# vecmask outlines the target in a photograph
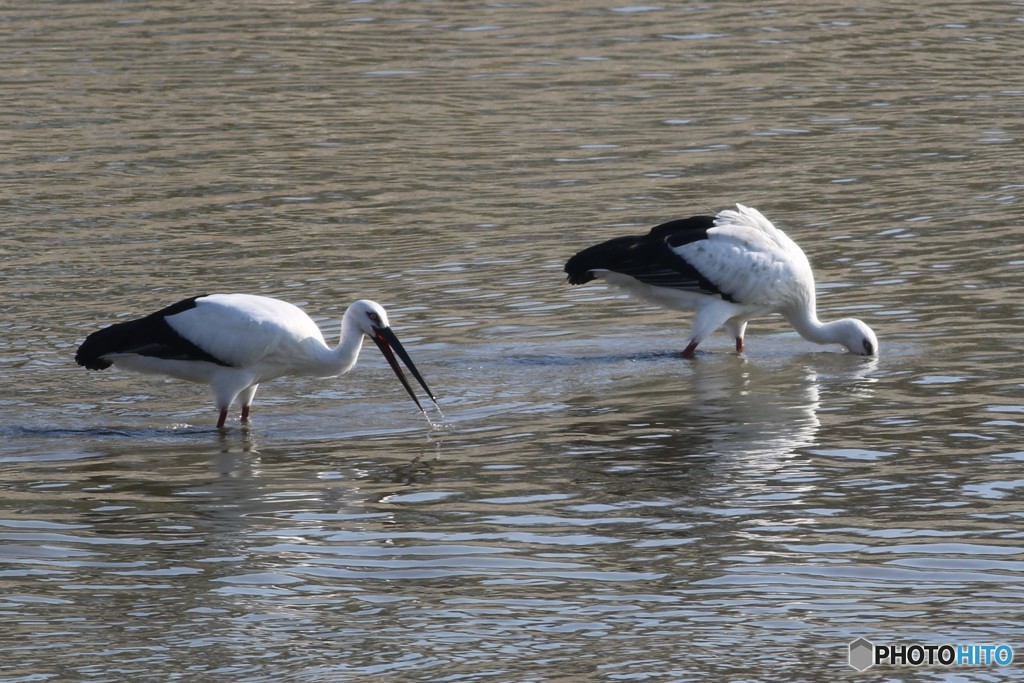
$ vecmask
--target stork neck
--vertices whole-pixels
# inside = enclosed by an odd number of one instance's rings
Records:
[[[818,318],[812,301],[811,306],[786,315],[789,322],[798,333],[807,340],[820,344],[841,343],[842,331],[840,321],[822,323]]]
[[[329,351],[327,362],[333,374],[343,374],[347,372],[356,364],[362,346],[364,334],[350,319],[342,319],[341,330],[339,344]]]

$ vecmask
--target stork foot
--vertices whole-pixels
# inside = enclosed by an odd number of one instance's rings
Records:
[[[223,429],[227,418],[227,413],[228,413],[227,409],[222,409],[220,412],[218,421],[216,425],[218,429]]]
[[[741,337],[736,337],[735,341],[736,351],[738,353],[743,353],[745,348],[744,343],[744,339]]]
[[[244,425],[249,423],[250,407],[249,405],[243,405],[241,411],[241,421]]]
[[[691,341],[687,347],[682,351],[681,356],[684,358],[694,358],[696,349],[699,343],[695,341]]]

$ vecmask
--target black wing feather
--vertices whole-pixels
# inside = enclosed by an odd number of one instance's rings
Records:
[[[650,285],[719,295],[731,300],[727,293],[723,292],[694,266],[675,253],[671,248],[705,239],[715,220],[713,216],[696,216],[688,218],[670,221],[652,228],[648,234],[615,238],[583,250],[569,259],[565,266],[568,282],[575,285],[584,284],[594,279],[593,270],[607,270],[626,275]]]
[[[181,301],[142,318],[115,324],[90,334],[77,350],[75,359],[78,364],[95,371],[110,367],[112,363],[105,355],[117,353],[129,353],[166,359],[206,361],[221,365],[229,365],[203,350],[179,334],[167,323],[166,318],[195,307],[196,300],[207,295],[201,295]]]

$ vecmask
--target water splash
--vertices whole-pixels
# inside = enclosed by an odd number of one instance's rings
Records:
[[[430,433],[454,431],[455,427],[454,423],[448,421],[440,407],[435,400],[433,402],[434,407],[441,420],[438,422],[434,422],[426,410],[422,410],[422,414],[430,426]]]

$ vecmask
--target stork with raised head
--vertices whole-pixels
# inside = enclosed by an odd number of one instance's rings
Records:
[[[237,400],[241,406],[241,422],[248,423],[252,400],[260,383],[287,375],[330,377],[344,374],[355,366],[365,336],[376,344],[419,409],[424,410],[394,356],[398,355],[434,403],[434,396],[390,326],[386,310],[374,301],[358,300],[348,307],[342,318],[340,344],[329,347],[316,323],[296,305],[274,298],[247,294],[215,294],[190,297],[139,319],[118,323],[90,334],[76,351],[75,362],[89,369],[100,370],[113,366],[209,385],[219,413],[217,428],[224,427],[230,405]]]
[[[569,259],[565,266],[569,284],[579,285],[600,278],[638,298],[670,309],[695,311],[690,341],[681,355],[692,358],[699,344],[721,326],[735,339],[737,353],[744,351],[744,335],[748,320],[771,313],[780,313],[802,337],[819,344],[839,343],[852,353],[865,356],[878,355],[878,340],[869,326],[857,319],[849,318],[823,323],[817,318],[814,275],[802,248],[755,209],[738,204],[735,210],[723,210],[715,216],[696,216],[660,224],[645,235],[618,237],[585,249]]]

